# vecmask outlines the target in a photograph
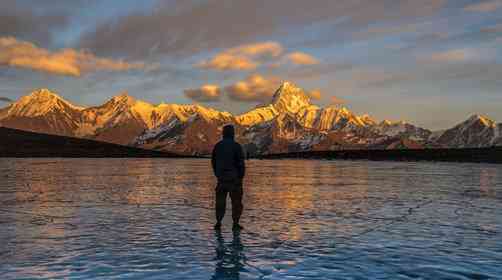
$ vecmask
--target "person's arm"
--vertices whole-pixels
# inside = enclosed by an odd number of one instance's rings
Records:
[[[239,174],[239,178],[242,179],[244,178],[245,174],[245,159],[242,147],[239,143],[237,146],[237,167]]]
[[[211,163],[214,175],[217,177],[216,170],[216,153],[217,145],[215,145],[212,152]]]

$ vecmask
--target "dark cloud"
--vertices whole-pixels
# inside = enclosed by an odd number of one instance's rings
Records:
[[[27,1],[0,1],[0,36],[12,36],[24,40],[35,41],[43,45],[46,45],[50,43],[52,38],[53,32],[66,26],[69,21],[69,16],[60,10],[54,11],[37,12],[32,6],[29,6],[22,3]]]
[[[5,97],[0,97],[0,102],[5,102],[9,103],[13,102],[13,100],[9,98]]]
[[[365,28],[375,22],[413,18],[432,14],[442,7],[447,0],[363,0],[359,1],[347,0],[317,0],[313,1],[295,0],[279,0],[275,1],[259,0],[218,0],[196,1],[184,0],[182,1],[159,1],[158,6],[151,12],[137,12],[100,24],[93,30],[83,35],[80,41],[80,46],[91,49],[100,54],[126,54],[134,56],[150,54],[152,51],[173,56],[189,55],[197,52],[231,47],[254,42],[263,37],[270,37],[291,29],[295,30],[315,24],[336,25],[350,30]]]

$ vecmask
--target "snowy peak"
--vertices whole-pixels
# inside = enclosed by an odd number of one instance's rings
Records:
[[[367,114],[365,114],[359,117],[359,119],[367,126],[371,126],[376,124],[376,121]]]
[[[389,120],[384,120],[379,123],[379,126],[389,127],[390,126],[403,126],[407,125],[407,122],[403,121],[398,121],[394,122]]]
[[[246,113],[236,116],[236,121],[241,125],[246,126],[250,126],[269,121],[276,117],[279,114],[273,105],[269,105],[264,107],[260,107]]]
[[[475,114],[476,115],[472,115],[468,120],[461,124],[461,125],[468,126],[476,125],[477,124],[488,127],[496,127],[496,123],[492,120],[486,117],[481,115]]]
[[[61,99],[57,94],[52,92],[48,89],[44,88],[33,91],[30,95],[27,96],[31,99],[45,100],[54,99]]]
[[[133,106],[137,102],[135,98],[130,96],[129,96],[127,92],[124,92],[120,94],[111,98],[106,104],[105,102],[105,106],[108,106],[118,108],[129,108]]]
[[[437,143],[446,147],[455,147],[459,148],[472,147],[483,147],[492,145],[498,143],[499,133],[497,124],[492,120],[484,116],[478,115],[474,115],[465,121],[450,129],[444,131],[436,140]]]
[[[119,126],[126,126],[134,122],[138,125],[152,128],[153,124],[152,116],[155,109],[155,106],[145,102],[137,100],[125,92],[121,94],[113,97],[103,105],[96,107],[91,107],[84,110],[83,123],[82,128],[79,134],[91,133],[97,129],[108,128]],[[92,124],[89,127],[88,123]]]
[[[34,117],[44,115],[50,112],[55,112],[72,113],[77,112],[83,110],[83,108],[73,105],[67,101],[63,99],[56,94],[47,89],[40,89],[34,91],[29,95],[23,97],[9,107],[8,115],[13,116]]]
[[[301,109],[311,105],[311,101],[309,96],[305,94],[302,89],[289,82],[284,82],[275,93],[272,99],[272,104],[276,110],[282,113],[283,112],[297,113]]]
[[[109,102],[112,102],[118,104],[124,104],[133,105],[136,101],[136,99],[128,94],[128,92],[122,92],[122,93],[118,95],[111,98]]]

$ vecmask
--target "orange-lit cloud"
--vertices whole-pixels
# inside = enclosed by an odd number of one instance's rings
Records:
[[[258,74],[254,74],[249,76],[245,79],[225,87],[223,90],[231,100],[243,102],[269,102],[280,85],[282,80],[275,76],[265,77]],[[317,89],[305,92],[312,100],[320,100],[322,96],[321,91]]]
[[[200,62],[197,66],[201,68],[211,69],[220,71],[231,70],[252,70],[257,68],[258,64],[247,57],[223,53],[218,54],[209,60]]]
[[[317,90],[313,90],[309,92],[308,91],[308,95],[309,95],[311,99],[316,100],[320,100],[322,96],[322,94],[320,90],[316,89]]]
[[[215,102],[220,100],[221,92],[219,86],[210,84],[206,84],[208,85],[203,85],[202,87],[195,89],[188,89],[184,91],[185,96],[195,101],[202,102]]]
[[[334,96],[333,95],[330,99],[330,104],[335,105],[342,105],[346,103],[345,100],[342,99],[338,97]]]
[[[88,51],[69,49],[64,49],[54,52],[38,47],[34,44],[11,37],[0,37],[0,65],[23,68],[60,75],[65,75],[79,77],[83,74],[102,70],[113,71],[125,71],[133,69],[144,69],[148,67],[143,63],[131,63],[123,61],[97,57]]]
[[[278,42],[262,42],[260,43],[248,44],[229,49],[217,54],[213,57],[211,59],[202,61],[196,65],[200,68],[212,69],[220,71],[231,70],[253,70],[260,66],[263,59],[267,58],[276,57],[282,54],[283,48]]]
[[[490,1],[486,1],[479,3],[469,5],[464,8],[464,10],[471,12],[492,12],[502,7],[502,1],[500,0],[492,0]]]
[[[225,93],[228,94],[229,98],[236,101],[249,102],[261,102],[270,101],[273,95],[279,86],[281,81],[276,77],[265,77],[255,74],[248,77],[244,80],[237,82],[224,88]]]
[[[244,55],[253,57],[262,56],[267,56],[276,57],[282,54],[283,50],[282,45],[276,42],[268,41],[269,42],[264,42],[244,45],[237,47],[229,49],[226,52],[230,54],[240,55]]]
[[[429,62],[461,62],[469,60],[477,56],[478,56],[478,54],[472,50],[468,49],[456,49],[452,50],[447,51],[434,53],[428,57],[425,57],[421,59],[422,61]]]
[[[314,57],[308,54],[301,52],[293,52],[286,55],[286,59],[294,64],[299,65],[312,65],[319,64],[319,60],[318,60]]]

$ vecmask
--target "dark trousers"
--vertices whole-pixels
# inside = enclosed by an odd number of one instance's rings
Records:
[[[226,204],[227,194],[229,194],[231,199],[232,205],[232,218],[234,223],[238,224],[243,210],[242,197],[243,195],[242,182],[235,182],[227,183],[218,182],[216,189],[216,218],[218,222],[221,222],[225,214],[226,208]]]

